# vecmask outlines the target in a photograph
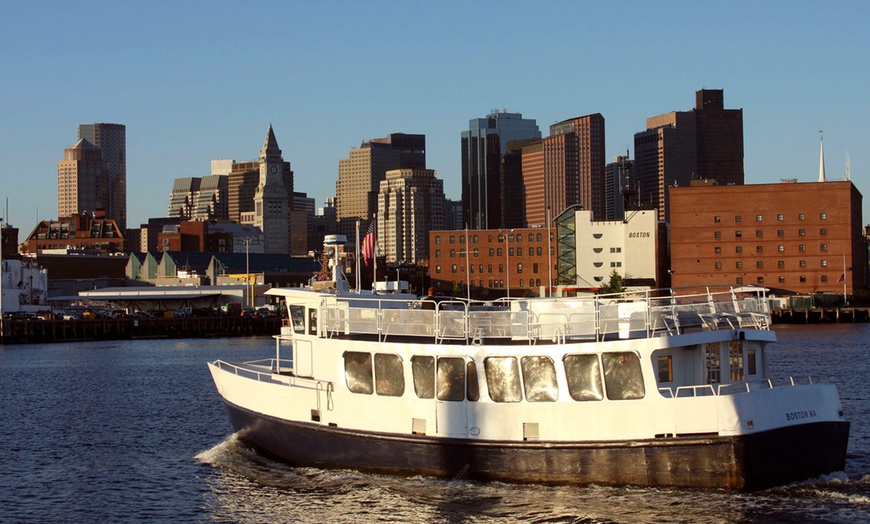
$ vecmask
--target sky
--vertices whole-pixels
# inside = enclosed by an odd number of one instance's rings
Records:
[[[470,121],[499,108],[535,119],[545,137],[553,122],[598,112],[605,117],[607,158],[633,151],[633,135],[645,129],[646,117],[693,109],[697,89],[723,89],[726,109],[743,108],[745,181],[750,184],[819,180],[819,131],[823,129],[827,180],[844,180],[848,152],[852,181],[863,195],[870,197],[870,55],[870,2],[748,1],[711,2],[443,1],[296,2],[282,1],[85,2],[0,0],[0,214],[20,230],[20,241],[42,220],[57,219],[57,164],[76,139],[76,125],[100,122],[126,124],[128,228],[166,214],[174,178],[209,176],[211,159],[257,160],[270,123],[283,153],[295,172],[295,190],[314,198],[318,208],[335,192],[339,160],[364,141],[397,132],[426,134],[428,168],[436,170],[448,198],[460,199],[460,135]],[[864,223],[870,223],[870,202],[864,202]]]

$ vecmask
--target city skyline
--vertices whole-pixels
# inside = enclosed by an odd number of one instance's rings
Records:
[[[294,166],[296,190],[314,198],[318,207],[335,192],[339,160],[363,141],[393,133],[426,134],[427,167],[436,171],[450,200],[461,198],[460,136],[470,121],[496,109],[522,113],[542,127],[584,114],[601,113],[606,121],[606,160],[629,151],[634,159],[633,137],[651,116],[692,109],[697,89],[725,89],[725,107],[743,109],[746,184],[773,183],[788,177],[811,183],[818,178],[819,130],[824,129],[827,180],[843,180],[846,153],[850,154],[852,180],[862,194],[870,195],[868,108],[859,102],[870,81],[861,66],[865,46],[861,33],[870,8],[859,2],[838,3],[821,10],[809,1],[780,5],[671,3],[663,5],[588,6],[559,1],[538,7],[509,1],[492,6],[378,4],[340,7],[264,3],[246,12],[227,2],[138,5],[95,4],[84,12],[60,2],[16,3],[0,42],[17,53],[5,57],[0,147],[5,169],[0,174],[0,213],[25,234],[40,220],[57,219],[57,163],[76,141],[75,126],[84,122],[113,122],[127,126],[127,227],[166,215],[166,203],[175,178],[209,176],[211,160],[255,161],[264,129],[273,124],[286,160]],[[237,29],[262,24],[262,18],[282,21],[255,39]]]

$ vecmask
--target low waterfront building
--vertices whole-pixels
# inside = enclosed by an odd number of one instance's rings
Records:
[[[850,295],[867,284],[867,246],[862,229],[862,195],[850,181],[801,183],[785,180],[782,184],[724,185],[670,188],[671,214],[671,267],[674,286],[701,287],[712,284],[764,286],[774,293],[784,295],[826,293]]]

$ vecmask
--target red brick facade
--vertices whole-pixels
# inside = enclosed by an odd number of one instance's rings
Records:
[[[775,294],[844,293],[844,286],[848,294],[866,285],[867,267],[867,247],[862,231],[862,196],[851,182],[825,182],[821,183],[794,183],[670,188],[671,267],[673,286],[754,285],[768,287]]]
[[[543,228],[524,228],[511,230],[472,230],[432,231],[429,236],[429,247],[430,259],[429,268],[432,285],[442,294],[449,294],[457,283],[463,294],[470,283],[473,297],[480,297],[483,290],[488,290],[490,298],[494,298],[507,295],[506,281],[510,283],[510,296],[537,295],[541,286],[546,286],[551,274],[556,279],[555,230],[550,230],[551,240],[547,239],[547,230]],[[553,265],[553,272],[548,271],[548,248],[554,250],[549,260]],[[471,254],[471,258],[465,258],[466,249]]]

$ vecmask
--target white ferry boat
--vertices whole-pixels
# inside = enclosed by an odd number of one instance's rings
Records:
[[[335,263],[331,280],[306,288],[269,290],[284,301],[289,317],[276,342],[275,358],[239,364],[216,361],[208,364],[233,426],[242,440],[292,464],[328,468],[350,468],[379,473],[549,484],[665,486],[754,490],[815,477],[844,469],[849,430],[835,385],[817,377],[775,377],[768,368],[768,344],[775,342],[766,297],[728,290],[681,297],[669,291],[582,298],[522,298],[484,302],[449,300],[424,302],[409,294],[369,295],[351,291]]]

